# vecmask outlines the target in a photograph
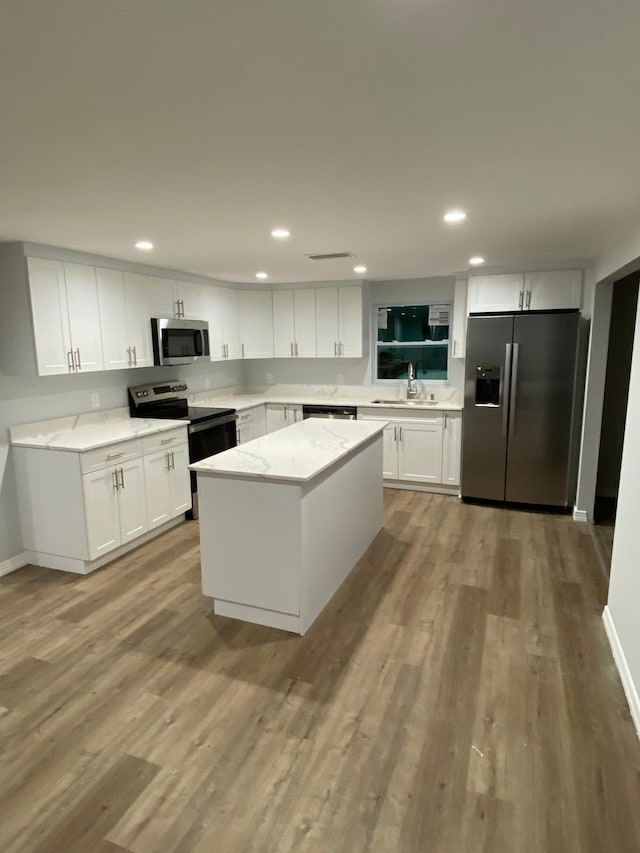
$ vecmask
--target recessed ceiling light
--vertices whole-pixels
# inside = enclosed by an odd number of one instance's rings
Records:
[[[358,265],[353,268],[354,272],[359,274],[364,273],[367,271],[367,267],[363,265]]]
[[[135,243],[135,248],[142,250],[151,250],[154,248],[154,244],[148,240],[140,240]]]
[[[256,274],[256,278],[261,279],[266,279],[268,278],[268,274],[265,272],[257,272]]]
[[[276,238],[282,239],[286,238],[290,236],[290,230],[283,228],[276,228],[271,231],[271,235]]]
[[[469,264],[473,266],[477,266],[481,265],[485,263],[485,261],[484,257],[480,256],[474,256],[469,259]]]
[[[463,211],[458,209],[447,211],[444,216],[444,221],[448,223],[458,223],[463,221],[467,218],[467,214]]]

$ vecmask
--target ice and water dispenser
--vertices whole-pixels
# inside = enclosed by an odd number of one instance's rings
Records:
[[[476,367],[475,388],[475,406],[494,407],[500,407],[501,366],[485,366],[481,365]]]

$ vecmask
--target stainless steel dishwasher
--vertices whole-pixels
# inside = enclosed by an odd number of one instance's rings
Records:
[[[346,419],[355,420],[357,417],[357,408],[348,406],[314,405],[303,405],[303,419],[312,418],[323,418]]]

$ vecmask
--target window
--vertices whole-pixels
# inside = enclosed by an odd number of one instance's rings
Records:
[[[416,378],[429,381],[446,380],[448,376],[448,355],[450,304],[446,303],[431,304],[378,306],[374,307],[376,349],[375,354],[374,381],[407,380],[409,363],[413,364]]]

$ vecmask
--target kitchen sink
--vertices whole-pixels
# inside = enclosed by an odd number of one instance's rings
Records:
[[[407,400],[397,399],[393,400],[387,399],[376,399],[370,402],[373,404],[400,405],[407,406],[430,406],[437,405],[437,401],[417,400]]]

